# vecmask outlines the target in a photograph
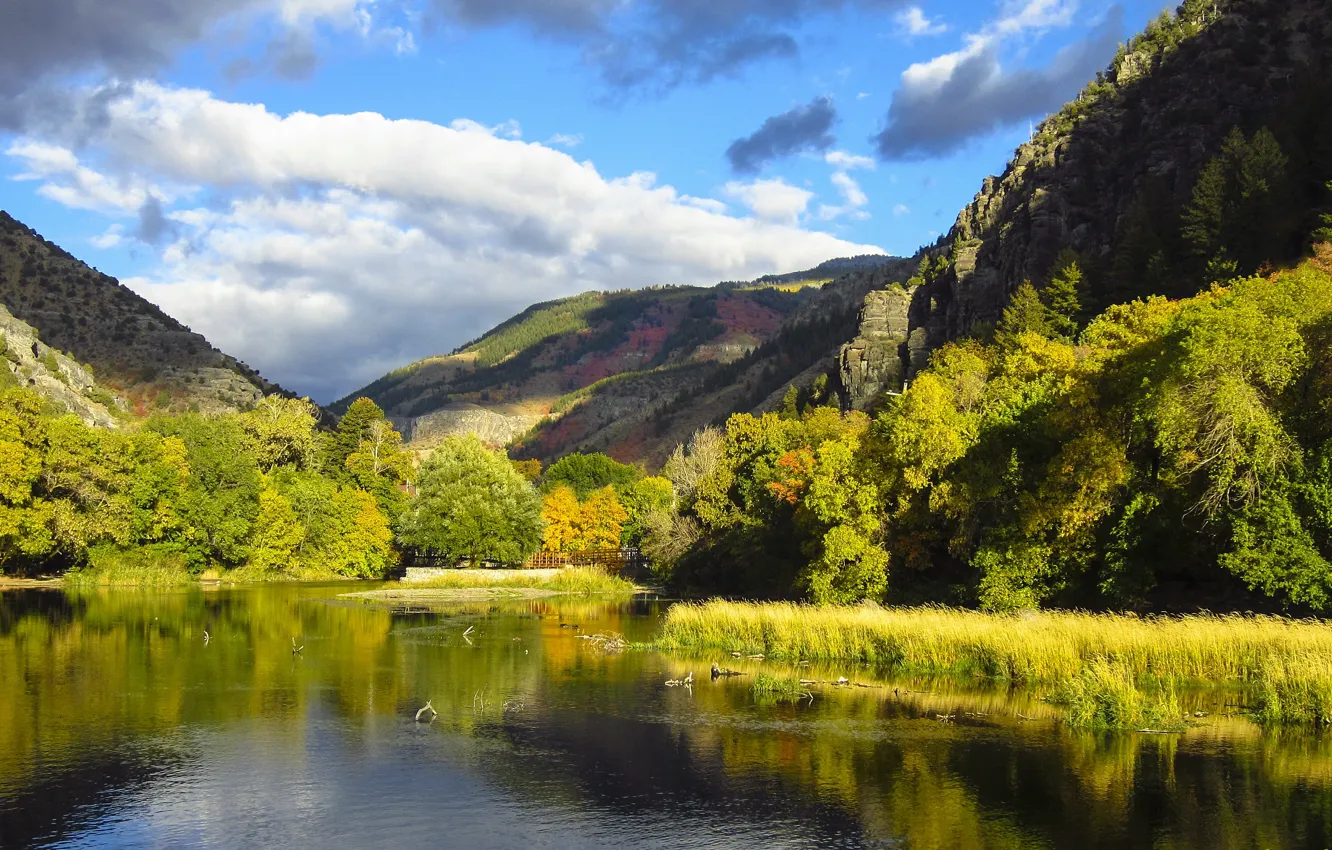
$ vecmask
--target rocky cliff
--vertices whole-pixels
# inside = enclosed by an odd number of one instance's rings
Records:
[[[914,293],[911,328],[922,331],[929,348],[974,332],[998,320],[1010,296],[1024,279],[1043,285],[1059,252],[1071,248],[1081,256],[1089,284],[1086,297],[1092,309],[1147,294],[1187,295],[1199,283],[1170,264],[1172,253],[1179,254],[1179,210],[1188,202],[1199,172],[1236,126],[1247,134],[1266,126],[1275,133],[1289,159],[1290,205],[1297,212],[1318,206],[1332,160],[1332,15],[1325,0],[1188,0],[1174,16],[1158,20],[1120,52],[1108,70],[1063,109],[1040,124],[1030,142],[1019,147],[1002,176],[987,178],[973,201],[961,211],[951,231],[929,253],[949,261],[948,271]]]
[[[30,326],[11,315],[4,307],[0,305],[0,370],[0,385],[6,379],[35,391],[61,410],[77,415],[87,426],[118,427],[119,418],[125,415],[126,405],[123,399],[97,385],[91,372],[78,362],[41,342],[36,331]]]

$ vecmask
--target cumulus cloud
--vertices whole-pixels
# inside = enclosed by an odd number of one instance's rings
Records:
[[[899,34],[908,37],[916,37],[940,35],[948,31],[948,27],[940,22],[930,20],[919,6],[912,6],[897,13],[894,18]]]
[[[795,224],[805,212],[814,193],[802,188],[791,185],[779,178],[770,180],[758,180],[751,183],[731,182],[725,186],[727,194],[741,201],[758,217],[765,220]]]
[[[746,190],[754,215],[730,215],[719,201],[683,196],[645,171],[614,179],[552,147],[503,137],[494,129],[464,120],[448,126],[365,113],[352,115],[275,114],[263,106],[222,101],[207,92],[140,83],[106,107],[106,122],[81,154],[25,138],[8,150],[46,195],[132,223],[138,237],[164,240],[160,267],[128,284],[215,342],[293,389],[327,402],[399,365],[452,347],[535,301],[591,289],[739,279],[814,265],[828,258],[878,251],[793,225],[799,188]]]
[[[837,116],[831,97],[820,97],[808,104],[766,119],[759,129],[749,136],[733,142],[725,153],[734,171],[743,174],[755,174],[772,161],[805,151],[826,151],[836,142],[831,130]]]
[[[1120,40],[1123,21],[1123,7],[1113,6],[1103,22],[1083,39],[1061,49],[1047,68],[1006,70],[1000,62],[1000,49],[1005,42],[1028,31],[1071,25],[1076,3],[1063,0],[1033,0],[976,34],[968,35],[965,48],[909,67],[904,73],[887,115],[885,128],[874,139],[879,156],[887,160],[918,159],[952,153],[971,139],[1059,107],[1080,89],[1112,56]]]

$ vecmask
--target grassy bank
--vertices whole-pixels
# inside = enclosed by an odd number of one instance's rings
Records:
[[[132,554],[111,549],[93,550],[88,566],[64,574],[63,585],[72,588],[83,588],[115,586],[157,588],[181,587],[197,583],[199,578],[187,570],[184,555],[144,549]]]
[[[403,586],[417,589],[462,589],[525,588],[572,594],[633,593],[640,589],[632,582],[597,569],[587,568],[566,568],[551,576],[540,574],[535,575],[511,574],[498,577],[479,575],[474,571],[447,572],[436,578]]]
[[[1063,699],[1074,715],[1085,715],[1089,726],[1129,725],[1161,718],[1173,710],[1170,689],[1178,685],[1242,685],[1254,695],[1259,718],[1268,724],[1332,725],[1332,626],[1324,622],[1264,616],[1141,617],[1067,612],[1031,612],[1002,616],[946,608],[816,607],[782,603],[762,604],[715,601],[671,607],[656,645],[663,649],[685,651],[715,649],[777,658],[822,659],[875,664],[926,673],[960,675],[1052,686],[1054,699]]]

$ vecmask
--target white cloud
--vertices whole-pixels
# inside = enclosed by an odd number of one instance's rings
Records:
[[[755,215],[764,220],[795,224],[805,212],[814,193],[787,183],[778,178],[757,180],[751,183],[729,182],[724,186],[727,194],[738,199],[751,209]]]
[[[895,17],[899,34],[908,37],[932,36],[942,34],[948,30],[947,25],[928,19],[919,6],[912,6],[899,12]]]
[[[895,216],[902,216],[910,213],[910,209],[907,205],[898,203],[894,206],[892,211]]]
[[[104,233],[96,237],[90,238],[90,243],[96,248],[105,250],[117,247],[124,242],[123,233],[123,225],[119,224],[111,224]]]
[[[870,201],[856,181],[844,172],[836,172],[830,177],[831,181],[838,189],[847,205],[856,208],[867,206]]]
[[[559,146],[571,149],[580,145],[584,140],[583,134],[569,134],[557,133],[547,140],[546,144]]]
[[[808,202],[809,193],[795,187],[752,189],[754,216],[726,215],[719,201],[683,196],[645,171],[613,179],[551,147],[500,137],[498,129],[463,120],[449,126],[364,113],[352,115],[274,114],[261,105],[222,102],[207,92],[139,82],[126,97],[108,104],[105,123],[81,160],[69,151],[32,141],[8,151],[72,205],[107,192],[98,209],[128,215],[150,194],[168,202],[170,186],[207,186],[210,206],[177,205],[165,212],[175,228],[158,268],[128,283],[225,349],[297,391],[329,401],[410,360],[449,349],[533,302],[589,289],[738,279],[807,267],[832,257],[878,251],[793,225],[793,209]]]
[[[825,155],[825,161],[840,171],[848,171],[858,169],[865,169],[874,170],[875,162],[872,158],[853,154],[840,150],[832,150]]]

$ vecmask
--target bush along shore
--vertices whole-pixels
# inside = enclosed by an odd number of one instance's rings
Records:
[[[1038,611],[999,615],[941,607],[885,608],[874,605],[816,607],[789,603],[716,602],[675,604],[667,613],[655,648],[683,652],[722,650],[789,660],[834,660],[869,664],[912,673],[973,677],[1045,688],[1049,701],[1066,707],[1069,724],[1091,728],[1161,728],[1179,724],[1177,690],[1186,687],[1243,688],[1259,722],[1272,726],[1332,727],[1332,626],[1322,621],[1246,615],[1200,615],[1165,617]]]

